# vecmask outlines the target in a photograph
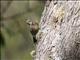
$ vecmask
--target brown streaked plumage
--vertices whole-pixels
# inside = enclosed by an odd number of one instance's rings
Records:
[[[37,42],[36,37],[36,35],[39,29],[39,25],[37,21],[35,21],[27,20],[26,22],[29,26],[30,27],[30,31],[33,37],[33,42],[36,43]]]

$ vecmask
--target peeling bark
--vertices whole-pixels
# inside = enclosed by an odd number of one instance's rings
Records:
[[[40,25],[40,29],[36,36],[36,37],[38,41],[37,45],[36,46],[36,56],[35,60],[80,60],[80,1],[47,1],[46,5],[45,6],[44,10],[42,14]]]

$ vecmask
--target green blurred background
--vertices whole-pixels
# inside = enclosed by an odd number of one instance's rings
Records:
[[[29,28],[26,23],[25,20],[27,18],[33,20],[41,21],[40,20],[40,19],[42,12],[44,8],[44,3],[45,5],[44,1],[38,1],[40,0],[33,1],[35,0],[31,1],[33,0],[20,1],[16,0],[18,1],[13,0],[9,0],[7,1],[0,1],[1,6],[0,17],[1,18],[0,21],[0,33],[3,37],[4,40],[2,46],[0,43],[1,47],[0,45],[1,57],[0,55],[1,59],[2,60],[32,60],[32,58],[30,54],[30,53],[34,48],[34,44],[32,40],[32,35],[30,33]]]

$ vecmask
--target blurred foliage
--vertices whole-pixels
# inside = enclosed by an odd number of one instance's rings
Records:
[[[44,7],[44,1],[35,0],[37,1],[32,0],[34,1],[28,0],[23,1],[21,0],[22,1],[18,0],[20,1],[16,0],[18,1],[12,0],[6,0],[4,1],[0,1],[1,5],[1,12],[0,10],[1,15],[0,18],[1,16],[0,23],[0,32],[3,37],[4,43],[4,45],[1,45],[0,49],[1,51],[1,60],[32,60],[32,58],[30,54],[30,53],[34,48],[35,50],[34,45],[34,44],[32,40],[32,35],[30,33],[29,28],[26,23],[25,20],[26,18],[30,19],[29,18],[32,20],[36,20],[39,21]]]

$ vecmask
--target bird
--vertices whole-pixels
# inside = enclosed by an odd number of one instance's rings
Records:
[[[37,43],[36,34],[37,34],[39,29],[39,25],[38,21],[35,21],[27,19],[26,22],[30,29],[31,34],[32,34],[34,44],[35,43]]]

